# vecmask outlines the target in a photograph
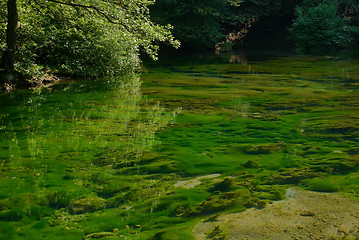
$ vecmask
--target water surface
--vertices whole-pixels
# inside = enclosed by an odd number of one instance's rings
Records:
[[[217,56],[194,56],[163,58],[158,62],[146,63],[140,82],[137,76],[130,76],[115,80],[102,80],[65,83],[53,86],[51,90],[41,90],[36,93],[24,91],[0,96],[0,239],[89,239],[94,238],[115,239],[190,239],[193,226],[200,220],[213,221],[219,213],[241,211],[251,207],[263,208],[269,202],[282,199],[286,188],[294,185],[315,191],[342,192],[355,199],[359,199],[359,101],[358,97],[359,77],[359,60],[345,58],[230,54]]]

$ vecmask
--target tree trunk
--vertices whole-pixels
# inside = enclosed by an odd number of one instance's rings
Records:
[[[7,25],[6,38],[6,42],[7,48],[4,52],[2,57],[1,68],[2,70],[0,78],[1,85],[5,84],[3,83],[14,84],[15,82],[15,75],[14,66],[15,62],[16,40],[16,36],[18,21],[17,0],[7,0],[8,20]]]

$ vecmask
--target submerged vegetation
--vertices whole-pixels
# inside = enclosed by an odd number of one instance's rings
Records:
[[[283,199],[286,189],[293,185],[316,191],[342,192],[358,200],[358,171],[359,167],[358,132],[358,60],[311,57],[286,57],[248,56],[244,62],[244,56],[222,55],[218,56],[170,58],[163,59],[156,63],[145,63],[146,68],[142,78],[142,96],[138,76],[134,75],[115,80],[104,79],[57,84],[50,89],[39,89],[38,95],[24,91],[1,95],[0,136],[0,190],[0,237],[7,239],[182,239],[193,239],[191,232],[197,221],[215,221],[220,214],[242,211],[248,208],[262,208],[273,201]],[[226,229],[219,227],[205,234],[214,239],[225,239],[228,235]],[[239,59],[247,64],[230,63],[230,59]]]

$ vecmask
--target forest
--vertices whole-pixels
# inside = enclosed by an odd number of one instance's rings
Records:
[[[147,0],[101,1],[74,1],[40,0],[34,1],[12,0],[1,2],[0,18],[1,83],[3,89],[15,84],[28,86],[32,82],[38,82],[57,74],[85,77],[92,77],[120,75],[124,72],[138,71],[140,56],[148,55],[155,60],[159,52],[166,53],[243,50],[250,49],[285,49],[302,53],[319,54],[331,53],[344,49],[358,48],[359,5],[357,0],[274,0],[216,0],[210,1],[198,0],[194,1],[160,0],[155,2]],[[176,52],[173,48],[180,48]]]

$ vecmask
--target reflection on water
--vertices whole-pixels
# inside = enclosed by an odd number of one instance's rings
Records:
[[[160,128],[166,125],[166,120],[163,116],[163,109],[157,104],[147,105],[140,92],[140,83],[137,78],[121,80],[121,85],[115,82],[111,83],[94,82],[73,83],[65,86],[56,86],[56,89],[37,94],[23,93],[16,93],[12,96],[2,96],[3,106],[1,116],[1,157],[4,162],[12,164],[20,159],[29,158],[33,160],[49,157],[54,157],[55,153],[59,155],[66,153],[73,153],[74,159],[90,151],[95,152],[99,149],[105,149],[109,152],[120,149],[125,154],[138,154],[150,148],[154,143],[154,133]],[[86,161],[93,161],[97,156],[86,155]],[[10,107],[5,105],[10,102]],[[110,85],[105,87],[102,85]]]
[[[149,102],[141,95],[139,78],[135,76],[129,76],[114,80],[107,80],[85,81],[74,83],[66,83],[54,86],[52,90],[44,90],[38,93],[21,92],[0,96],[1,107],[0,118],[0,164],[1,168],[0,197],[0,220],[7,221],[0,229],[0,239],[11,239],[22,234],[27,237],[32,234],[25,222],[21,232],[6,233],[6,228],[12,229],[17,225],[15,221],[22,221],[27,218],[41,219],[48,218],[51,208],[58,209],[67,208],[68,212],[76,213],[89,212],[104,208],[101,204],[104,200],[96,195],[106,198],[110,197],[128,184],[119,177],[114,176],[122,166],[130,166],[135,167],[139,158],[157,144],[154,134],[173,120],[173,115],[165,113],[159,104]],[[87,199],[87,205],[81,206],[81,199]],[[106,189],[106,182],[119,186],[109,186],[110,190]],[[58,222],[59,228],[67,227]]]
[[[245,53],[240,53],[238,54],[232,54],[230,58],[229,62],[235,64],[239,64],[248,65],[248,61],[245,55],[243,54]]]

